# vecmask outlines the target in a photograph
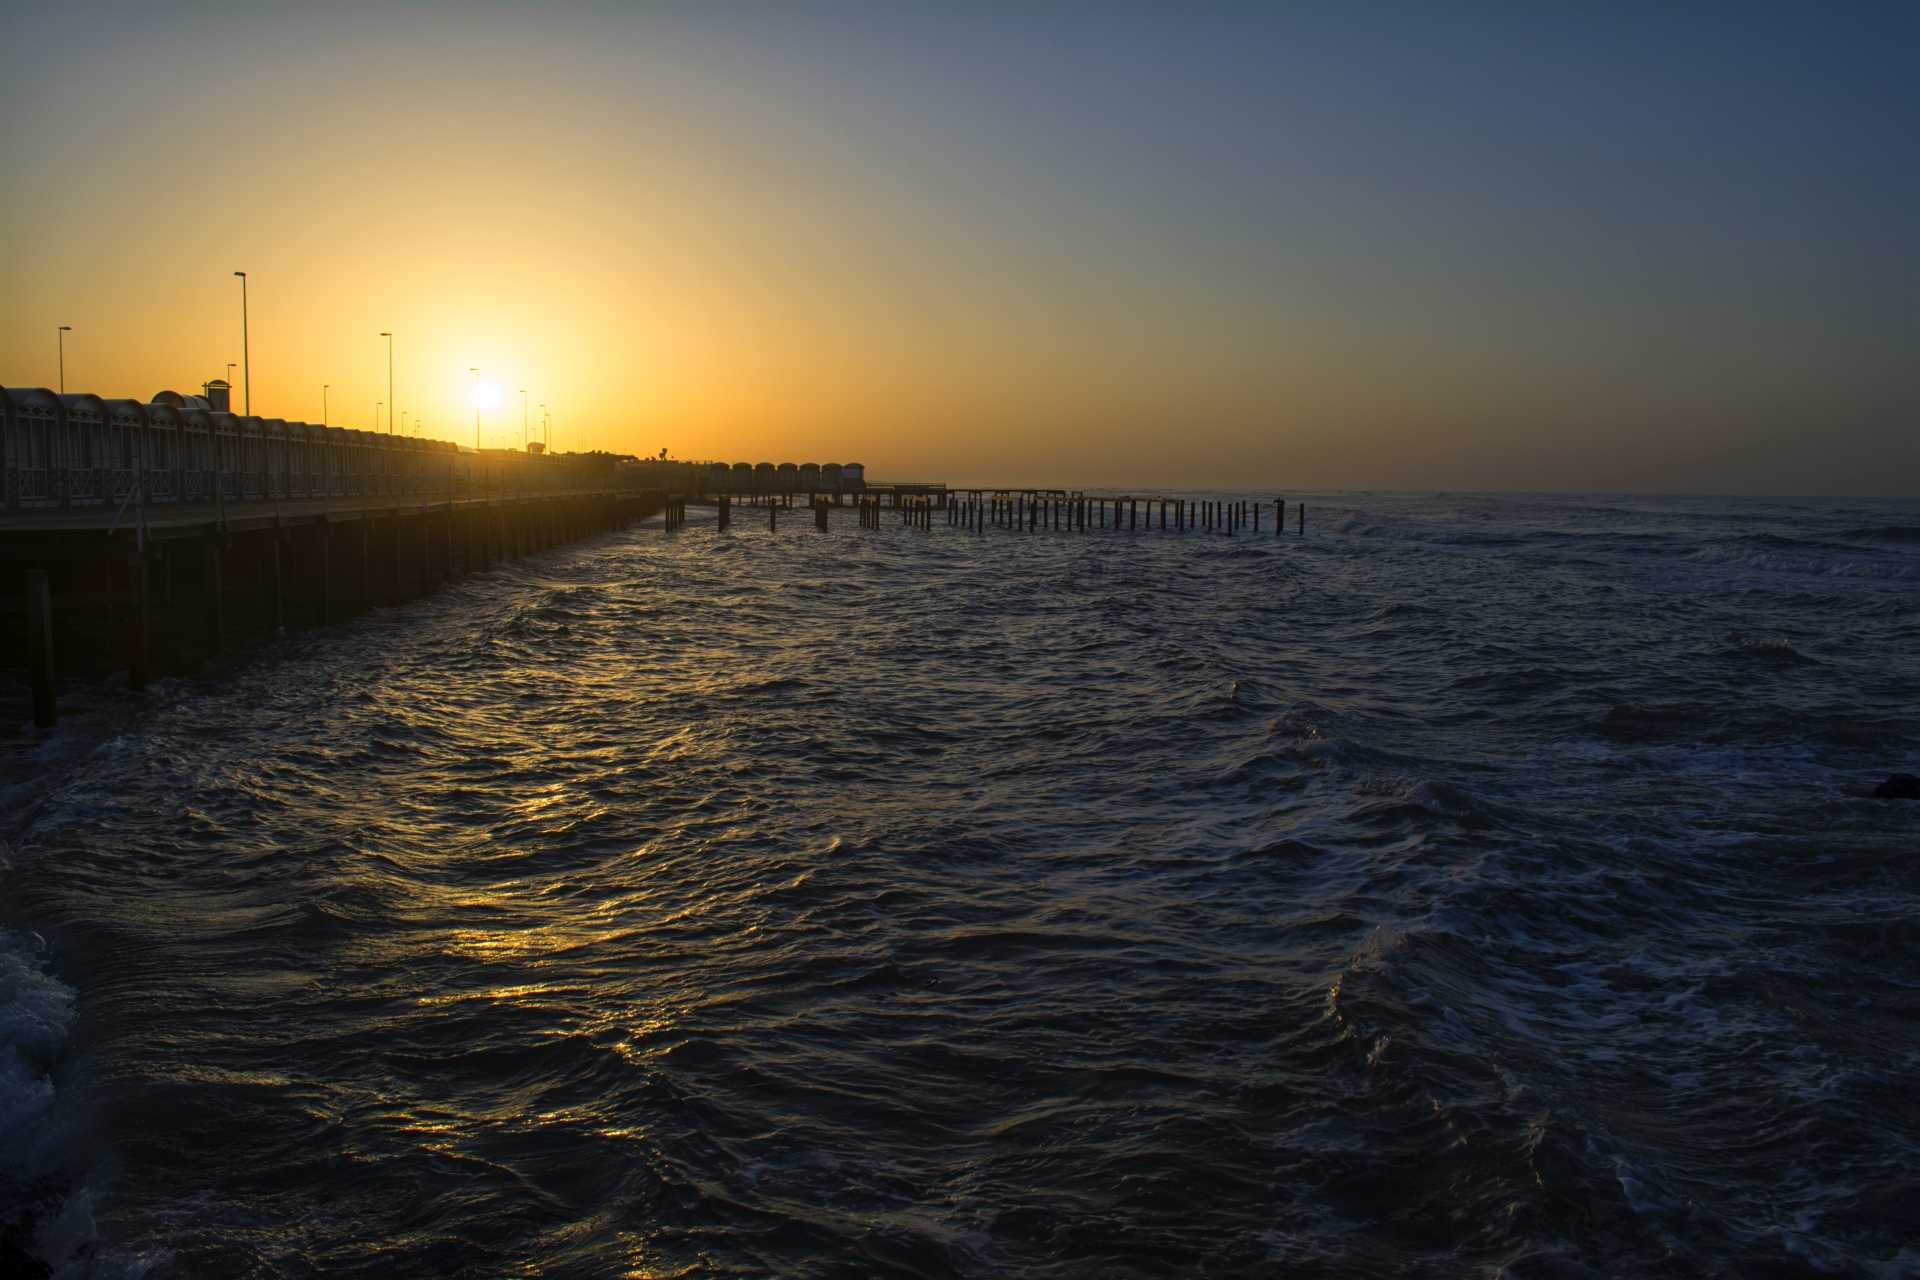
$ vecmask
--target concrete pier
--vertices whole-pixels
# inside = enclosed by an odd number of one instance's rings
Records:
[[[293,503],[150,509],[134,527],[103,507],[0,521],[0,663],[26,676],[34,723],[49,728],[57,721],[56,682],[124,671],[129,689],[141,690],[157,675],[176,673],[294,627],[322,627],[369,608],[400,605],[458,577],[483,571],[497,561],[628,526],[662,510],[669,500],[663,493],[631,490],[473,499],[356,498]]]

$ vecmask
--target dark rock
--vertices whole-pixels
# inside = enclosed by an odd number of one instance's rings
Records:
[[[1874,788],[1874,798],[1920,800],[1920,776],[1896,772]]]

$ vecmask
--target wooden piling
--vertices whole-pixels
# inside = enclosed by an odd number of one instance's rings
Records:
[[[148,559],[143,552],[137,551],[128,558],[129,603],[127,625],[128,688],[135,691],[146,689],[150,673],[150,584]]]
[[[1298,531],[1297,536],[1304,536],[1304,526],[1305,506],[1304,502],[1296,502],[1297,517],[1298,523]]]
[[[53,614],[49,571],[36,567],[25,572],[29,631],[30,673],[34,725],[40,728],[53,728],[58,720],[54,686],[54,655]]]
[[[283,562],[283,548],[284,536],[276,526],[267,533],[266,567],[269,575],[269,613],[274,635],[284,634],[285,629],[285,580]]]
[[[332,573],[331,564],[331,538],[332,526],[323,520],[316,525],[315,549],[313,558],[315,562],[314,587],[314,614],[317,625],[325,625],[329,620],[330,586]]]
[[[224,587],[222,535],[211,530],[202,538],[205,637],[207,650],[211,656],[221,653],[225,640]]]
[[[370,518],[363,513],[357,524],[359,537],[358,568],[359,608],[362,613],[368,610],[374,605],[372,588],[370,543],[371,539]]]

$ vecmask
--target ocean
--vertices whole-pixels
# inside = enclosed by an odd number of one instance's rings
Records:
[[[1920,803],[1871,797],[1888,773],[1920,771],[1920,502],[1340,493],[1308,495],[1307,536],[1251,535],[859,529],[850,510],[824,535],[796,513],[773,535],[748,511],[723,535],[703,510],[672,536],[654,519],[131,695],[109,682],[65,694],[59,731],[0,735],[0,1271],[68,1277],[1920,1276]]]

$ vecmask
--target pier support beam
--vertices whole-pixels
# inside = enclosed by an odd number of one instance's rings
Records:
[[[329,622],[330,587],[332,572],[331,557],[332,527],[323,520],[315,526],[314,551],[314,580],[313,603],[316,625],[325,625]]]
[[[284,538],[279,527],[267,531],[264,555],[266,575],[268,580],[268,615],[272,630],[276,636],[285,632],[285,589],[283,559],[283,548]]]
[[[224,536],[217,532],[209,532],[202,538],[203,570],[203,586],[205,617],[205,636],[207,651],[210,656],[220,654],[224,646],[226,631],[224,588]]]

